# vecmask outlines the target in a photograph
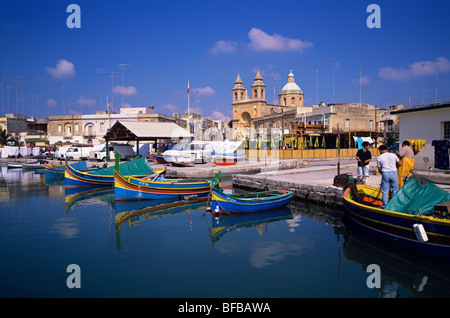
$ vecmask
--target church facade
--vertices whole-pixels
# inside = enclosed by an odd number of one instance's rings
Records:
[[[232,124],[233,132],[235,137],[244,136],[248,136],[250,130],[258,131],[259,129],[266,128],[270,129],[275,128],[290,129],[294,122],[298,107],[303,107],[304,94],[300,88],[295,82],[295,77],[292,71],[289,73],[287,82],[279,94],[279,104],[269,104],[266,99],[266,86],[258,69],[251,88],[251,93],[245,88],[239,74],[232,89],[233,100],[232,101],[232,113],[233,111]],[[269,117],[272,120],[264,120]]]

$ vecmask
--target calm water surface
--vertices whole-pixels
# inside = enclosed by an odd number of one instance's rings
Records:
[[[338,297],[355,298],[398,297],[450,297],[450,277],[448,264],[417,257],[372,241],[367,237],[346,231],[341,221],[341,214],[318,205],[294,202],[285,209],[250,216],[214,217],[205,211],[204,204],[195,203],[180,205],[154,201],[115,203],[111,189],[96,190],[85,193],[65,190],[63,182],[47,182],[44,175],[1,167],[0,186],[0,297],[160,297],[169,298],[206,297],[319,298]],[[366,267],[370,264],[379,264],[382,273],[381,288],[368,288]],[[81,288],[69,289],[65,283],[70,274],[66,270],[69,264],[78,264],[81,271]]]

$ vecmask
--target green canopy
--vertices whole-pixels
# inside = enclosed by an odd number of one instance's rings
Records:
[[[119,171],[121,174],[126,176],[131,175],[146,175],[153,174],[154,172],[150,165],[145,157],[140,158],[125,162],[119,165]],[[114,172],[115,166],[111,166],[111,167],[100,169],[90,172],[90,174],[95,175],[110,176],[114,176]]]
[[[415,175],[413,175],[400,189],[393,197],[386,206],[385,209],[390,211],[401,212],[409,214],[418,215],[419,213],[418,209],[420,209],[420,214],[429,216],[434,214],[434,205],[450,201],[450,193],[439,187],[424,177]]]

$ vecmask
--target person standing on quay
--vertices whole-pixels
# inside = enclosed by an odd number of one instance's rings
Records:
[[[378,170],[382,175],[381,181],[382,199],[383,204],[382,207],[384,209],[388,202],[389,188],[391,188],[393,196],[398,190],[398,182],[397,167],[401,166],[399,159],[395,154],[388,152],[388,146],[382,145],[378,147],[380,154],[377,159],[377,164]]]
[[[357,151],[356,158],[358,162],[357,167],[357,174],[360,175],[360,176],[357,178],[361,179],[361,175],[365,175],[363,176],[364,184],[367,184],[368,180],[369,172],[369,163],[372,158],[370,150],[370,143],[366,141],[365,140],[362,144],[363,148]]]

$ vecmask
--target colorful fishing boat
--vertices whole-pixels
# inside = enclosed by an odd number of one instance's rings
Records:
[[[439,205],[450,200],[450,193],[422,177],[412,176],[391,199],[384,209],[381,208],[381,190],[367,185],[356,185],[345,190],[343,195],[345,207],[352,224],[356,229],[369,234],[403,248],[443,259],[450,260],[450,220],[447,215],[442,216],[436,210]]]
[[[22,164],[22,168],[25,169],[31,170],[41,168],[43,167],[43,164],[39,161],[35,161],[31,162],[25,162]]]
[[[104,186],[114,187],[114,174],[115,166],[100,169],[93,171],[81,171],[70,165],[65,167],[65,187],[75,187],[86,186],[90,187],[95,186],[99,187]],[[142,157],[119,164],[117,163],[119,171],[125,175],[129,175],[137,177],[142,177],[151,175],[155,173],[149,164],[146,158]]]
[[[125,176],[121,171],[115,171],[115,179],[114,184],[115,196],[115,200],[143,200],[154,199],[177,198],[182,198],[189,195],[206,196],[210,193],[211,187],[220,186],[220,177],[216,175],[216,178],[212,180],[207,180],[190,178],[180,179],[166,179],[161,173],[152,178],[142,178],[130,176]]]
[[[217,213],[227,212],[236,213],[246,213],[259,212],[284,207],[292,200],[293,192],[282,190],[255,192],[239,194],[227,194],[220,190],[215,188],[211,190],[212,197],[211,202],[211,208],[212,212]]]
[[[54,164],[52,165],[48,164],[44,164],[45,171],[45,175],[46,179],[61,179],[61,181],[64,177],[65,169],[65,165],[63,164]],[[80,171],[84,171],[88,170],[87,166],[86,161],[80,161],[71,164],[72,167]],[[92,169],[95,170],[97,169]]]

